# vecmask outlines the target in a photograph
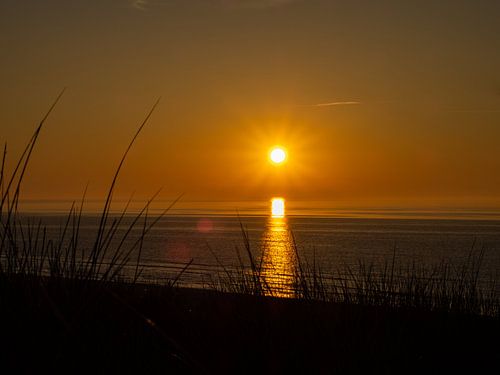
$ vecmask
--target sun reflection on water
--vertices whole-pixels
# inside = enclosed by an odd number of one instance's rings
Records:
[[[271,215],[268,220],[265,231],[262,238],[262,278],[267,286],[266,293],[274,296],[285,297],[292,297],[294,288],[295,252],[294,254],[293,243],[285,214],[285,200],[282,198],[273,198],[271,202]]]
[[[271,214],[273,218],[284,218],[285,214],[285,202],[284,198],[273,198],[271,201]]]

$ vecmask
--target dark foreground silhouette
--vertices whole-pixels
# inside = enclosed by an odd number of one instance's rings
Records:
[[[500,323],[498,318],[409,310],[230,294],[199,290],[119,283],[107,284],[56,279],[23,278],[0,279],[0,299],[1,363],[2,373],[39,373],[46,370],[58,373],[96,372],[181,373],[340,373],[449,373],[467,370],[471,373],[499,373],[498,343]]]

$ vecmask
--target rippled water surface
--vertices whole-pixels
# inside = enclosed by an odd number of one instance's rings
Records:
[[[182,278],[184,282],[200,283],[200,275],[212,274],[222,267],[240,266],[240,261],[248,267],[250,263],[244,240],[243,229],[246,234],[254,260],[264,267],[263,277],[291,274],[296,257],[294,243],[301,259],[315,265],[325,273],[334,272],[346,265],[354,267],[360,260],[368,264],[381,264],[391,260],[395,253],[397,264],[433,265],[445,261],[457,264],[466,259],[472,248],[485,250],[481,275],[495,278],[500,269],[500,220],[442,219],[359,218],[306,216],[288,216],[277,218],[270,215],[241,216],[217,215],[174,215],[161,218],[147,235],[142,248],[141,262],[145,267],[143,275],[147,278],[160,279],[176,273],[187,262],[194,261]],[[90,251],[95,237],[99,217],[94,215],[83,215],[80,229],[80,248]],[[41,219],[48,229],[48,237],[57,238],[65,221],[65,216],[57,214],[34,214],[35,220]],[[110,250],[116,247],[132,218],[127,217],[117,231],[116,240],[110,245]],[[131,246],[142,233],[143,223],[139,222],[124,245]],[[135,262],[137,252],[131,254],[131,261]],[[156,217],[149,217],[149,223]]]

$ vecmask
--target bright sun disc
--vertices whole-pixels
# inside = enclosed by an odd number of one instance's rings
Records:
[[[270,158],[273,163],[278,164],[279,164],[285,161],[286,157],[286,153],[284,149],[279,147],[275,147],[270,153]]]

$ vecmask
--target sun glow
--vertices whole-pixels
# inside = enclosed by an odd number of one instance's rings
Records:
[[[271,161],[275,164],[282,164],[286,159],[287,155],[285,150],[281,147],[274,147],[270,152],[269,156]]]
[[[284,198],[272,198],[271,203],[271,209],[272,217],[275,218],[283,218],[285,215],[285,202]]]

